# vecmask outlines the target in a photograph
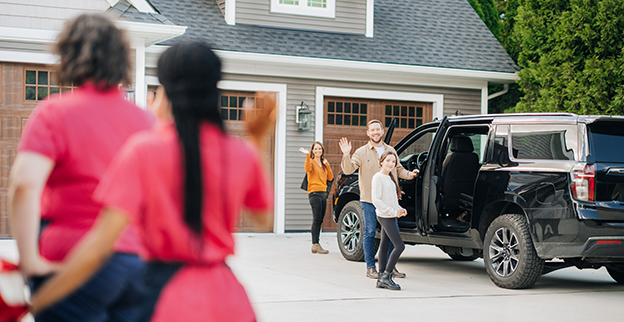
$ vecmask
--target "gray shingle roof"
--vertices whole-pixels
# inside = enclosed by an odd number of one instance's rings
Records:
[[[240,24],[230,26],[226,24],[223,15],[214,0],[150,0],[151,4],[160,12],[177,25],[189,26],[184,36],[163,43],[171,44],[182,39],[203,39],[219,50],[323,58],[449,68],[504,72],[515,72],[520,69],[512,60],[466,0],[375,0],[374,38],[370,38],[360,35],[282,29]],[[132,21],[136,21],[135,15],[122,15]]]

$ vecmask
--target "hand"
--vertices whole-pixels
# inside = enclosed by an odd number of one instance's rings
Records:
[[[397,217],[403,217],[407,215],[407,210],[405,209],[400,209],[397,214]]]
[[[302,147],[298,150],[304,154],[308,154],[309,152],[309,151],[305,149]]]
[[[266,92],[256,92],[254,101],[255,105],[255,109],[246,109],[245,114],[245,119],[247,134],[252,142],[262,149],[262,144],[270,130],[274,129],[277,109],[276,95],[274,93]]]
[[[414,169],[413,171],[409,172],[409,176],[408,180],[412,180],[413,179],[418,175],[419,171],[420,170]]]
[[[57,271],[61,268],[61,262],[52,262],[40,256],[38,256],[29,262],[23,261],[20,264],[20,269],[24,275],[28,278],[35,276],[44,276],[48,275]]]
[[[339,145],[341,150],[343,154],[343,156],[349,155],[352,149],[352,144],[344,137],[342,137],[339,142]]]

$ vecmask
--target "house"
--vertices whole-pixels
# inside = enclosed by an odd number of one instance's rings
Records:
[[[513,83],[519,69],[466,0],[159,0],[55,1],[31,0],[29,5],[0,0],[0,62],[2,97],[0,104],[2,161],[0,234],[9,235],[6,225],[6,198],[7,178],[23,123],[36,103],[32,98],[32,77],[42,77],[55,59],[44,48],[52,42],[63,21],[81,11],[105,11],[117,18],[132,39],[135,84],[128,91],[138,105],[145,105],[146,92],[157,86],[156,64],[159,54],[176,41],[187,39],[203,39],[211,45],[223,61],[222,100],[223,116],[229,131],[242,134],[240,104],[257,91],[275,92],[280,106],[275,131],[264,154],[273,179],[275,192],[274,232],[309,230],[312,217],[306,193],[299,188],[303,175],[304,156],[298,151],[299,147],[307,148],[315,141],[323,142],[334,173],[338,173],[341,155],[337,142],[343,135],[352,140],[354,148],[366,143],[365,123],[373,118],[388,123],[393,117],[399,120],[393,143],[417,126],[445,115],[487,113],[488,85]],[[297,113],[303,107],[311,112],[311,130],[300,130]],[[244,230],[256,230],[243,214],[239,227]],[[334,226],[328,209],[323,228],[330,231]],[[52,92],[54,85],[44,85]]]

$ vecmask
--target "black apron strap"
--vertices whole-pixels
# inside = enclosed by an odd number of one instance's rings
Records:
[[[147,265],[144,276],[145,295],[140,305],[140,310],[137,322],[149,322],[153,315],[156,304],[162,290],[169,281],[184,264],[179,263],[149,262]]]

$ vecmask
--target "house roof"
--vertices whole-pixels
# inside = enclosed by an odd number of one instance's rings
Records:
[[[130,21],[135,22],[158,24],[167,25],[176,25],[168,19],[163,15],[156,13],[142,12],[138,10],[130,3],[124,0],[120,0],[113,6],[107,11],[107,13],[117,18],[122,17]]]
[[[240,24],[232,26],[226,24],[223,14],[214,0],[150,0],[151,4],[164,16],[177,25],[189,26],[183,36],[162,43],[166,46],[182,39],[204,39],[216,50],[334,59],[422,66],[513,73],[520,70],[466,0],[375,0],[374,37],[368,38],[364,35],[295,30]],[[131,21],[142,21],[135,11],[127,10],[122,16]]]

